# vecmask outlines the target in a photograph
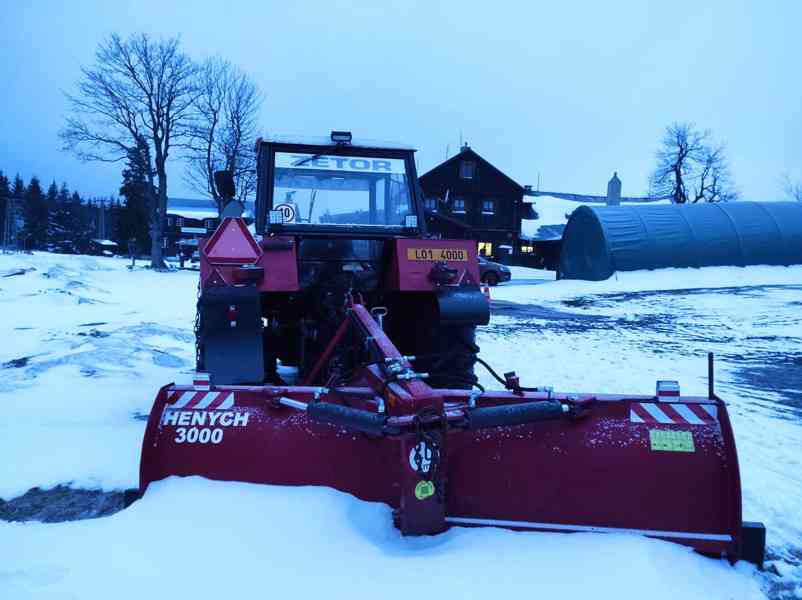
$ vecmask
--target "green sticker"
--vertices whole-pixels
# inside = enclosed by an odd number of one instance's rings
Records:
[[[434,495],[435,491],[435,487],[433,482],[424,480],[417,483],[415,490],[415,495],[418,500],[424,500]]]
[[[695,450],[692,433],[688,431],[662,430],[649,430],[651,450],[656,451],[685,452],[695,452]]]

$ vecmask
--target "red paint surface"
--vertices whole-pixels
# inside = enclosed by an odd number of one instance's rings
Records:
[[[265,273],[264,278],[258,287],[261,292],[291,292],[299,290],[298,271],[296,253],[297,245],[293,237],[285,236],[276,236],[269,239],[275,243],[263,245],[264,249],[258,265],[263,267]]]
[[[221,236],[222,241],[212,248],[212,256],[208,251],[214,240],[214,236],[205,242],[199,244],[200,264],[200,276],[204,288],[207,284],[224,285],[234,285],[239,281],[235,272],[244,264],[252,264],[263,269],[261,279],[256,283],[260,292],[291,292],[299,290],[295,240],[291,237],[285,236],[270,238],[273,244],[264,244],[264,249],[260,248],[256,241],[244,226],[230,226],[225,237]],[[240,248],[242,252],[233,251],[230,256],[223,256],[221,248]],[[220,232],[227,221],[242,223],[241,219],[226,219],[214,235]],[[240,260],[247,255],[249,250],[252,254],[245,260]],[[253,249],[258,249],[258,257]]]
[[[387,289],[405,291],[429,291],[434,287],[429,275],[436,261],[424,261],[408,260],[407,255],[407,249],[460,249],[466,251],[468,261],[446,261],[447,267],[459,271],[455,283],[479,285],[480,278],[477,257],[476,241],[469,240],[411,239],[395,239],[395,245],[387,275]]]
[[[560,524],[732,535],[733,542],[686,540],[680,542],[702,551],[736,556],[740,529],[740,485],[732,435],[727,421],[696,426],[635,424],[629,421],[630,399],[597,401],[586,419],[574,422],[568,420],[471,432],[451,429],[446,442],[447,480],[444,506],[435,497],[420,501],[411,492],[420,479],[408,464],[408,453],[413,437],[377,438],[309,421],[303,412],[271,405],[269,398],[279,393],[276,387],[244,392],[236,388],[214,388],[235,390],[235,411],[249,413],[248,426],[225,428],[221,444],[176,443],[177,427],[159,425],[169,388],[163,388],[158,397],[149,421],[142,451],[141,484],[144,490],[148,483],[171,475],[201,475],[213,479],[289,485],[326,485],[370,501],[380,501],[402,510],[401,522],[409,532],[421,533],[421,523],[437,532],[438,512],[450,516]],[[694,441],[694,453],[652,451],[649,440],[649,429],[691,431]],[[352,406],[368,407],[363,396],[350,398]],[[292,387],[280,391],[292,395]],[[718,413],[727,414],[721,403]]]

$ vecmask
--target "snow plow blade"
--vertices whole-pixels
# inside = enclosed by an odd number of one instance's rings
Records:
[[[354,304],[348,316],[381,353],[382,359],[364,367],[346,387],[331,389],[315,386],[165,386],[158,394],[147,425],[141,457],[140,492],[151,482],[173,475],[280,485],[322,485],[393,506],[396,524],[405,535],[434,534],[453,526],[491,526],[523,530],[565,532],[603,532],[645,535],[687,545],[702,553],[734,559],[762,556],[762,549],[744,546],[761,537],[752,530],[744,537],[741,513],[741,492],[735,444],[725,404],[718,398],[647,395],[568,394],[518,389],[480,392],[430,388],[413,369],[414,357],[401,356],[362,306]]]

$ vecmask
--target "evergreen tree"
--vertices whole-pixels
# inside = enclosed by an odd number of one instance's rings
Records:
[[[75,245],[75,252],[84,253],[89,250],[90,242],[93,236],[92,222],[90,214],[90,207],[84,205],[78,192],[73,192],[68,204],[70,213],[70,233]]]
[[[51,210],[48,231],[48,246],[51,251],[63,253],[75,253],[74,243],[71,237],[71,233],[69,198],[69,194],[65,183],[61,188],[58,192],[56,200],[55,207]]]
[[[69,204],[65,203],[59,203],[51,213],[50,222],[48,232],[49,243],[48,246],[51,251],[62,253],[75,253],[75,245],[70,234],[71,227],[70,220],[71,216],[70,211]]]
[[[69,191],[67,187],[66,182],[63,182],[58,194],[58,203],[68,203],[70,196]]]
[[[115,219],[114,240],[123,249],[128,249],[128,243],[131,238],[135,239],[137,248],[141,252],[145,252],[150,248],[151,244],[148,202],[149,195],[148,164],[145,159],[146,147],[139,147],[128,150],[127,167],[122,171],[123,181],[120,190],[120,196],[124,199],[116,211]]]
[[[0,169],[0,243],[4,242],[3,232],[5,232],[6,215],[8,204],[8,200],[11,194],[10,183],[8,179]]]
[[[23,214],[22,210],[26,189],[23,181],[19,174],[16,174],[10,195],[10,198],[14,209],[10,212],[7,211],[7,215],[13,222],[7,222],[3,237],[5,244],[12,248],[21,247],[23,243],[21,232],[23,225]]]
[[[57,201],[58,195],[58,188],[54,179],[48,189],[46,197],[47,204],[49,209],[52,210],[55,206]]]
[[[14,184],[12,190],[12,197],[18,200],[23,200],[25,196],[26,190],[24,183],[22,179],[18,173],[15,177]]]
[[[52,251],[62,253],[73,253],[77,252],[74,240],[72,234],[74,227],[72,223],[72,216],[70,208],[70,195],[66,183],[62,183],[62,185],[58,192],[55,207],[51,211],[48,231],[49,247]]]
[[[23,207],[25,249],[30,250],[47,249],[48,210],[47,201],[37,177],[33,176],[26,190]]]

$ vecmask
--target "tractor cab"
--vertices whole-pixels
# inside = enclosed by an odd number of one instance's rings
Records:
[[[350,132],[334,132],[329,139],[300,139],[278,138],[258,141],[258,174],[256,214],[257,233],[264,235],[278,234],[304,236],[384,238],[389,237],[421,237],[424,233],[423,204],[414,164],[414,149],[407,146],[352,139]]]

